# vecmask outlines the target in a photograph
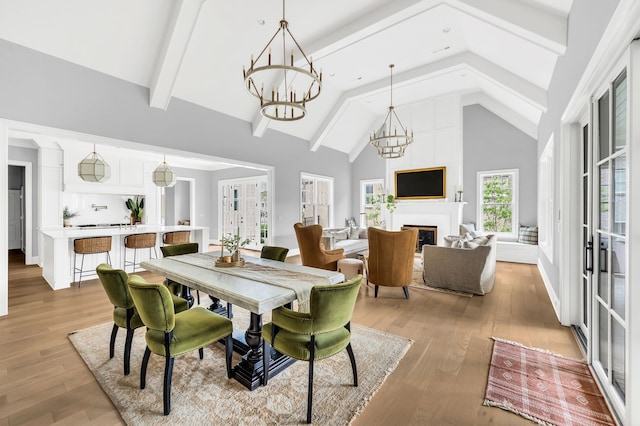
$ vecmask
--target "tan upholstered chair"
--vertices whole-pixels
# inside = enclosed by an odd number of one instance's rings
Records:
[[[318,268],[335,271],[337,270],[337,260],[344,258],[344,249],[325,250],[321,243],[322,229],[322,225],[311,225],[305,226],[301,223],[295,223],[294,227],[300,251],[301,260],[303,265]]]
[[[409,298],[408,286],[412,281],[413,266],[418,233],[418,229],[410,229],[399,231],[388,231],[370,227],[368,231],[369,246],[367,264],[368,282],[375,286],[374,294],[377,298],[379,286],[402,287],[406,298]]]

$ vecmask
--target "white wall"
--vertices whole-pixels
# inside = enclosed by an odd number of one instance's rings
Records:
[[[6,126],[0,121],[0,188],[8,188],[8,138]],[[8,256],[7,258],[8,249],[6,231],[6,225],[8,222],[8,210],[4,207],[0,209],[0,222],[2,231],[0,239],[0,277],[8,277]],[[8,315],[8,287],[6,279],[0,279],[0,316]],[[0,205],[7,206],[8,202],[8,193],[5,189],[0,192]]]
[[[462,128],[462,106],[459,93],[429,100],[409,107],[400,108],[396,111],[402,121],[404,116],[408,116],[408,121],[413,123],[414,141],[407,149],[403,157],[396,159],[387,160],[386,169],[386,180],[389,193],[393,193],[394,174],[395,170],[402,170],[446,166],[446,195],[449,201],[454,201],[455,186],[462,184],[463,149]]]

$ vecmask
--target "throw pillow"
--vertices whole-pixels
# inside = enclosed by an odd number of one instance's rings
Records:
[[[445,237],[444,238],[444,246],[447,247],[453,247],[455,243],[457,246],[457,244],[461,237],[457,236],[447,236]]]
[[[476,230],[471,232],[471,236],[474,238],[483,237],[485,236],[485,233],[484,232],[480,230]]]
[[[534,245],[538,244],[538,226],[533,227],[529,227],[520,225],[519,231],[518,242],[520,243]]]
[[[477,248],[479,245],[479,244],[473,241],[464,241],[462,248],[473,249]]]
[[[459,225],[459,233],[460,235],[464,235],[467,233],[471,233],[471,234],[476,231],[474,223],[464,223]]]

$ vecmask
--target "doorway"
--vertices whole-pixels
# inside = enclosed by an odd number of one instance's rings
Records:
[[[195,198],[195,178],[185,178],[177,177],[175,186],[163,189],[161,197],[163,205],[162,212],[162,222],[166,225],[190,225],[194,226]]]
[[[7,227],[8,249],[14,248],[23,252],[24,264],[34,264],[38,263],[38,259],[33,256],[33,206],[32,193],[33,195],[32,163],[23,161],[8,160],[8,184],[7,189],[8,193],[9,223],[7,223]],[[16,240],[20,241],[18,244]]]
[[[594,372],[613,406],[618,412],[625,406],[627,373],[626,368],[628,314],[626,310],[628,290],[628,256],[627,231],[628,177],[627,152],[629,129],[627,71],[618,69],[618,73],[597,93],[591,106],[591,122],[581,122],[582,162],[580,215],[582,219],[582,247],[580,320],[576,327],[585,347]]]

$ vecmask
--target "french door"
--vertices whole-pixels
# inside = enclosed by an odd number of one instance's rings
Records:
[[[626,310],[628,290],[627,210],[628,198],[627,190],[628,172],[627,162],[628,128],[628,100],[627,73],[624,69],[599,93],[592,105],[592,121],[582,126],[582,244],[583,250],[581,295],[582,299],[580,323],[577,328],[584,339],[588,355],[594,370],[614,408],[621,411],[625,405],[626,389],[625,355],[627,351],[627,314]]]
[[[267,181],[266,177],[253,178],[219,182],[219,192],[221,196],[221,237],[230,235],[239,235],[242,240],[249,239],[250,243],[245,247],[256,249],[261,248],[265,244],[268,237]]]

